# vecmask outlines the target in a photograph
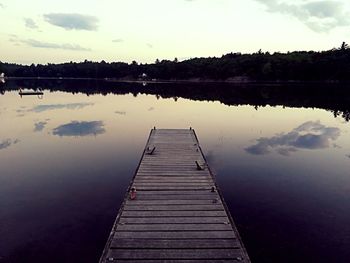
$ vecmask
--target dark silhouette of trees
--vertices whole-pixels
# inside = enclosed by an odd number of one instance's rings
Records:
[[[350,50],[348,45],[344,41],[339,48],[321,52],[309,51],[299,51],[284,53],[276,52],[272,54],[261,50],[252,54],[232,53],[226,54],[220,57],[196,58],[180,61],[176,58],[173,60],[161,60],[157,59],[155,63],[147,64],[140,64],[135,61],[129,64],[122,62],[115,62],[109,63],[104,61],[96,62],[86,60],[79,63],[75,62],[71,62],[59,64],[33,65],[22,65],[6,63],[0,63],[0,68],[7,76],[16,77],[69,78],[111,78],[125,80],[133,80],[138,79],[144,72],[150,79],[167,80],[200,80],[223,81],[335,81],[350,81]]]

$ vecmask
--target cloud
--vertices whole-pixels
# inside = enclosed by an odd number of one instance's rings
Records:
[[[77,110],[81,109],[85,107],[94,105],[94,103],[69,103],[67,104],[50,104],[38,105],[32,108],[30,108],[28,109],[27,107],[23,106],[17,109],[16,112],[19,114],[16,116],[20,117],[24,116],[26,112],[34,112],[39,113],[52,110],[65,109],[73,110]]]
[[[25,26],[30,29],[37,29],[38,27],[34,20],[30,18],[24,18]]]
[[[16,43],[20,42],[20,41],[17,35],[13,34],[8,34],[9,38],[9,41],[12,42]]]
[[[3,9],[5,8],[5,5],[1,3],[0,4],[0,8],[4,8]]]
[[[149,109],[148,107],[148,111],[152,111],[156,109],[154,107],[150,107]]]
[[[81,109],[85,107],[94,105],[94,103],[70,103],[66,104],[55,104],[39,105],[32,108],[26,111],[32,111],[38,113],[51,110],[64,109],[68,109],[72,110]]]
[[[44,16],[44,20],[53,25],[63,28],[67,30],[79,30],[96,31],[98,27],[98,25],[99,20],[97,17],[88,15],[77,14],[55,13],[51,13],[49,14],[45,14]]]
[[[335,148],[341,149],[342,147],[341,146],[336,144],[335,142],[333,145],[334,149]]]
[[[22,117],[26,115],[24,114],[28,111],[27,108],[28,107],[22,106],[15,111],[19,114],[17,114],[18,117]]]
[[[126,112],[124,111],[115,111],[116,114],[122,115],[126,115]]]
[[[5,140],[0,141],[0,150],[5,149],[11,146],[12,145],[17,144],[19,141],[19,139],[11,140],[13,139],[3,139]]]
[[[55,135],[62,136],[83,136],[96,135],[105,133],[104,124],[102,121],[92,121],[88,122],[84,121],[80,122],[76,121],[72,121],[71,123],[65,124],[57,127],[53,130],[53,134]]]
[[[276,150],[278,154],[279,153],[281,155],[285,156],[289,156],[290,154],[290,153],[298,151],[296,150],[298,149],[291,147],[285,147],[280,148]]]
[[[149,48],[153,48],[153,44],[149,43],[146,43],[147,47]]]
[[[267,11],[274,13],[279,13],[286,14],[292,16],[296,18],[307,26],[312,30],[316,32],[327,32],[337,27],[342,26],[346,26],[350,25],[349,12],[346,11],[342,2],[338,1],[327,0],[315,1],[305,0],[301,2],[297,3],[290,4],[280,0],[254,0],[259,2],[267,7]]]
[[[262,137],[258,139],[256,144],[249,147],[245,149],[248,153],[256,155],[262,155],[270,153],[274,149],[280,154],[286,156],[290,155],[290,153],[295,152],[300,149],[321,149],[330,147],[330,141],[335,141],[340,135],[340,129],[333,127],[327,127],[321,124],[319,121],[315,122],[310,121],[304,123],[290,132],[286,134],[285,133],[279,134],[270,138]]]
[[[112,42],[115,43],[119,43],[124,42],[124,40],[120,38],[118,39],[113,39]]]
[[[34,132],[38,132],[42,131],[45,127],[47,123],[46,121],[44,122],[40,122],[34,123]]]
[[[46,42],[42,42],[37,40],[32,39],[29,39],[25,40],[20,40],[19,42],[26,44],[29,46],[37,48],[59,49],[67,50],[80,51],[91,51],[91,49],[82,47],[82,46],[75,44],[68,44],[70,43],[63,44],[59,44]]]
[[[9,147],[12,143],[10,139],[6,139],[2,141],[0,141],[0,150],[3,149],[5,149]]]

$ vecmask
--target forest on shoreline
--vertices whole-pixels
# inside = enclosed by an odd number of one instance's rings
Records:
[[[119,80],[165,80],[220,81],[231,81],[235,82],[256,81],[350,81],[350,50],[347,44],[343,42],[340,48],[317,52],[315,51],[299,51],[284,53],[277,52],[272,54],[260,50],[252,54],[230,53],[219,57],[197,58],[189,59],[184,61],[172,60],[157,60],[151,64],[144,64],[133,61],[132,63],[116,62],[109,63],[104,61],[98,62],[89,61],[79,62],[73,62],[58,64],[48,64],[44,65],[40,64],[24,65],[0,62],[0,71],[9,77],[50,78],[95,78],[102,79],[107,78]]]

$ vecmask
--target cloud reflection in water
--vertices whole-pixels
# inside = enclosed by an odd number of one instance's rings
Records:
[[[40,122],[34,123],[34,132],[39,132],[43,130],[48,122],[46,121],[42,121]]]
[[[335,141],[340,135],[340,129],[335,127],[327,127],[322,124],[318,121],[314,122],[310,121],[304,123],[287,134],[283,133],[279,134],[270,138],[262,137],[258,139],[256,144],[245,148],[248,153],[256,155],[261,155],[270,153],[274,149],[280,154],[285,156],[289,156],[291,152],[295,152],[299,149],[321,149],[330,147],[330,142],[331,140]]]
[[[122,115],[126,115],[126,111],[115,111],[116,114]]]
[[[71,103],[67,104],[56,104],[40,105],[36,106],[29,110],[27,111],[30,111],[37,112],[37,113],[46,111],[50,110],[63,109],[80,109],[85,107],[95,105],[92,103]]]
[[[52,130],[54,135],[63,136],[82,136],[97,135],[105,133],[104,124],[102,121],[88,121],[90,122],[84,121],[80,122],[76,121],[72,121],[72,122],[67,124],[61,125]]]
[[[0,150],[5,149],[11,146],[12,145],[16,144],[21,140],[17,139],[14,140],[10,139],[3,139],[5,140],[0,140]]]

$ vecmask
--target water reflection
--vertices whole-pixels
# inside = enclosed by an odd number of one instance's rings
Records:
[[[3,139],[5,140],[0,140],[0,150],[6,149],[7,148],[18,143],[19,142],[21,141],[18,139]]]
[[[39,121],[41,122],[34,123],[34,132],[39,132],[43,130],[47,124],[49,122],[45,121]]]
[[[34,89],[40,86],[55,92],[46,92],[42,102],[33,97],[19,98],[16,83],[10,81],[0,88],[0,106],[1,116],[0,143],[4,149],[0,151],[0,255],[4,262],[44,262],[49,258],[52,263],[72,262],[97,263],[116,215],[141,154],[151,128],[195,128],[203,150],[216,176],[220,187],[245,243],[253,262],[348,262],[349,257],[350,209],[350,179],[349,175],[350,157],[349,123],[340,118],[335,118],[327,110],[338,109],[345,112],[349,110],[349,89],[323,89],[319,87],[306,88],[297,86],[227,86],[180,84],[167,86],[108,83],[93,81],[43,82],[23,81],[25,87]],[[257,152],[272,152],[258,157],[243,150],[254,146]],[[286,155],[291,154],[290,158],[282,158],[279,154]],[[41,104],[55,106],[38,108]],[[15,114],[26,114],[18,119]]]
[[[17,109],[16,108],[17,115],[15,116],[20,117],[24,117],[26,114],[31,112],[40,113],[53,110],[60,110],[64,109],[73,110],[77,110],[82,109],[89,106],[93,106],[95,104],[93,103],[69,103],[65,104],[51,104],[37,105],[33,107],[29,108],[25,106],[22,106]]]
[[[5,91],[12,90],[17,90],[19,86],[29,89],[37,90],[39,87],[45,89],[52,91],[62,91],[69,92],[74,94],[81,93],[88,95],[101,94],[105,96],[109,94],[132,94],[135,98],[140,94],[150,94],[155,95],[157,99],[164,98],[173,98],[175,102],[179,98],[185,98],[193,100],[208,101],[218,101],[227,105],[252,105],[257,109],[267,106],[276,106],[317,108],[325,109],[331,111],[335,117],[342,116],[346,121],[350,121],[350,106],[349,99],[350,91],[348,84],[340,83],[285,83],[281,84],[277,83],[243,83],[239,84],[221,83],[149,83],[146,87],[139,83],[123,83],[95,80],[49,80],[27,79],[25,80],[12,80],[0,85],[0,93],[5,95]]]
[[[23,106],[19,107],[17,110],[16,108],[17,116],[18,117],[22,117],[26,115],[24,114],[28,111],[25,106]]]
[[[290,132],[286,134],[285,133],[279,134],[270,138],[262,137],[258,139],[256,144],[246,148],[246,151],[251,154],[260,155],[267,154],[274,150],[278,153],[285,156],[289,156],[291,152],[295,152],[300,149],[321,149],[330,147],[330,142],[336,140],[340,135],[340,129],[335,127],[327,127],[319,122],[321,121],[309,121],[302,124]]]
[[[65,136],[85,136],[94,135],[94,136],[105,133],[106,131],[104,128],[104,123],[101,121],[81,121],[83,122],[75,121],[71,121],[73,122],[67,124],[61,125],[52,130],[54,135]]]
[[[81,109],[88,106],[92,106],[95,104],[91,103],[70,103],[68,104],[60,104],[42,105],[38,105],[27,111],[31,111],[36,112],[38,113],[51,110],[62,109],[68,109],[72,110]]]

